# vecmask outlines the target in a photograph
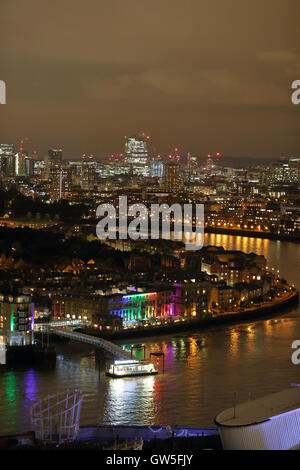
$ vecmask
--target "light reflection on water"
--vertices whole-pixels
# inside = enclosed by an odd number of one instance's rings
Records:
[[[57,345],[58,355],[57,366],[54,371],[37,370],[9,371],[0,373],[0,424],[1,434],[30,429],[29,409],[38,398],[70,388],[81,388],[85,394],[81,424],[167,424],[212,426],[214,416],[225,407],[232,406],[235,391],[239,401],[247,400],[250,394],[255,397],[287,387],[291,382],[300,382],[300,368],[290,362],[292,340],[300,339],[299,309],[294,309],[282,315],[257,322],[211,328],[200,332],[189,332],[135,341],[146,344],[147,356],[152,352],[162,351],[165,355],[165,372],[153,377],[142,377],[135,379],[109,379],[104,376],[104,363],[99,365],[90,346],[79,344]],[[299,286],[300,245],[266,240],[210,234],[206,236],[206,244],[221,245],[228,249],[236,249],[265,255],[270,266],[280,270],[281,275]],[[162,373],[162,359],[158,363]],[[143,351],[136,352],[142,358]]]

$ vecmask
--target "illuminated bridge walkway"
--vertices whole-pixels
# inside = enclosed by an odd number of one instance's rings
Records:
[[[65,337],[69,338],[72,340],[81,342],[89,344],[105,350],[114,356],[118,358],[123,360],[132,359],[131,353],[122,349],[118,346],[111,342],[104,339],[77,332],[72,331],[64,329],[52,328],[50,331],[54,334]]]

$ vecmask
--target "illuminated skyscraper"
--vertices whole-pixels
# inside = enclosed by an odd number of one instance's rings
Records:
[[[15,160],[15,156],[14,145],[12,144],[0,144],[0,172],[1,176],[6,177],[10,177],[14,176],[15,168],[15,163],[14,165]]]
[[[14,150],[14,145],[12,144],[0,144],[0,156],[3,155],[14,155],[15,151]]]
[[[26,158],[28,158],[28,155],[25,153],[20,151],[15,154],[15,176],[25,177],[26,175]]]
[[[141,175],[145,176],[149,176],[148,153],[148,138],[140,137],[130,137],[126,139],[125,146],[125,156],[124,160],[126,165],[129,165],[133,174]]]
[[[162,178],[164,175],[164,162],[163,162],[159,160],[154,160],[150,162],[151,176],[153,178]]]
[[[20,152],[17,152],[14,158],[14,165],[15,167],[14,172],[15,176],[24,177],[31,177],[33,174],[34,163],[32,157],[30,157],[27,153],[18,151]]]
[[[32,158],[33,157],[31,157],[27,155],[25,158],[25,173],[26,177],[31,177],[33,175],[34,169],[34,162]]]

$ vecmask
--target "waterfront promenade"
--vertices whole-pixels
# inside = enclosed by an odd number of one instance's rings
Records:
[[[229,228],[206,226],[204,231],[208,234],[218,234],[235,236],[256,238],[274,240],[290,242],[295,243],[300,243],[300,236],[294,236],[264,231],[260,231],[248,229]]]
[[[237,322],[248,321],[254,321],[260,319],[265,316],[277,315],[289,307],[298,304],[299,292],[292,287],[291,290],[284,294],[263,304],[243,309],[244,310],[222,312],[217,315],[199,319],[187,319],[174,323],[170,322],[166,324],[157,326],[151,326],[120,330],[116,332],[103,332],[99,333],[95,330],[86,328],[77,328],[82,333],[86,333],[92,336],[99,337],[111,340],[120,340],[128,338],[132,338],[145,337],[168,334],[196,329],[198,330],[216,325],[225,324],[233,324]]]

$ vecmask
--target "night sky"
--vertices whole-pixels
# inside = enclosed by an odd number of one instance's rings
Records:
[[[151,135],[153,143],[159,152],[169,152],[176,146],[183,152],[190,151],[199,155],[209,152],[220,151],[229,156],[277,157],[281,155],[300,154],[300,106],[291,105],[291,82],[300,78],[300,0],[0,0],[0,79],[5,80],[7,87],[7,105],[0,105],[0,143],[14,142],[26,136],[30,139],[29,150],[38,149],[42,157],[50,147],[62,146],[66,157],[78,157],[84,152],[94,152],[98,157],[123,150],[124,136],[145,131]]]

